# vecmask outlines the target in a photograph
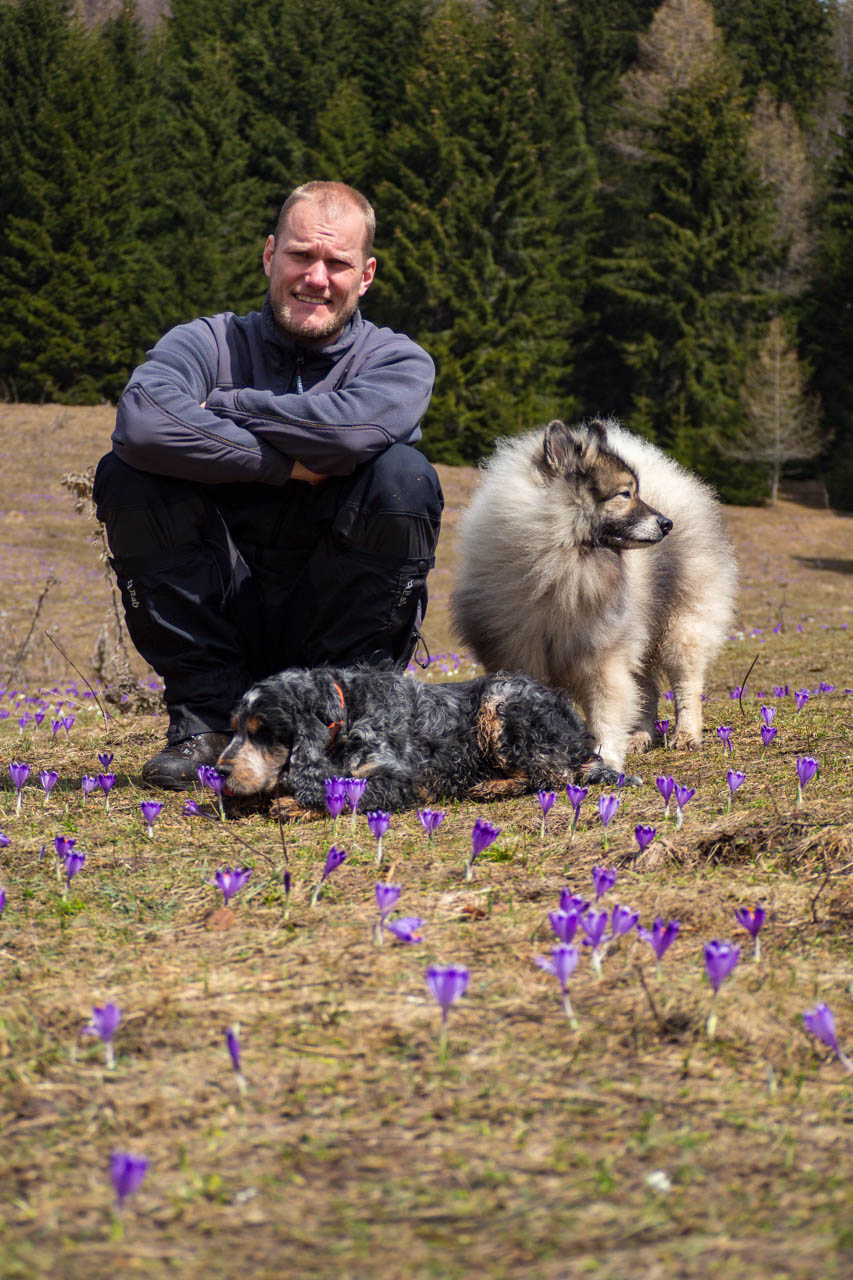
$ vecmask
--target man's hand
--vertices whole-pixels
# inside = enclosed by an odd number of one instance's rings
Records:
[[[292,465],[292,469],[290,479],[303,481],[313,485],[319,485],[326,481],[328,477],[323,474],[312,472],[304,466],[298,461],[294,460]]]

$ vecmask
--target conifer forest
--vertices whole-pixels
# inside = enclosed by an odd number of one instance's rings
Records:
[[[853,0],[384,0],[171,0],[170,5],[0,0],[0,399],[89,405],[117,399],[133,367],[167,328],[205,313],[258,308],[266,292],[260,252],[288,190],[311,177],[343,180],[360,188],[376,207],[378,272],[363,309],[370,320],[405,331],[431,353],[438,375],[421,445],[435,462],[470,465],[486,454],[494,439],[557,417],[617,416],[713,483],[728,503],[771,497],[782,475],[823,477],[833,507],[853,508]]]

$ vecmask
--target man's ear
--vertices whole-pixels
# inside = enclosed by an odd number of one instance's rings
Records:
[[[262,255],[262,260],[266,276],[269,278],[271,271],[271,264],[276,245],[276,240],[274,235],[270,234],[266,240]]]
[[[363,271],[362,280],[359,287],[359,297],[363,296],[367,291],[374,278],[377,262],[376,257],[371,257],[366,260]]]

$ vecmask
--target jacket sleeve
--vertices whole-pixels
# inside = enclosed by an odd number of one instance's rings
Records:
[[[114,453],[129,465],[145,471],[203,483],[256,482],[280,485],[288,480],[293,462],[281,450],[257,436],[251,429],[202,406],[215,389],[218,365],[215,340],[203,319],[170,330],[148,354],[147,360],[135,370],[120,400],[112,440]]]
[[[310,470],[327,475],[349,475],[355,467],[396,442],[411,443],[421,438],[419,422],[428,407],[434,379],[434,365],[428,354],[413,342],[396,333],[373,353],[369,364],[361,368],[351,380],[337,390],[281,394],[249,388],[212,391],[207,407],[289,458],[296,459]]]

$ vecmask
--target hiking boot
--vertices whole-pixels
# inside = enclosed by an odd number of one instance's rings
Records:
[[[195,735],[167,746],[142,766],[141,775],[143,782],[161,788],[175,790],[191,790],[199,784],[198,769],[200,765],[215,765],[219,757],[230,739],[230,735],[219,732],[208,732]]]

